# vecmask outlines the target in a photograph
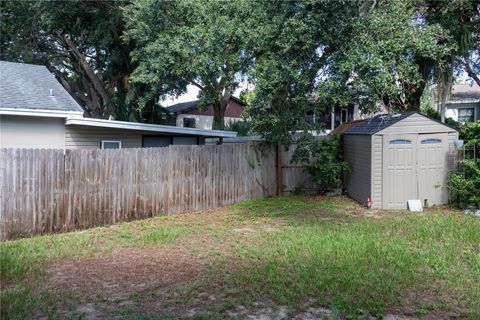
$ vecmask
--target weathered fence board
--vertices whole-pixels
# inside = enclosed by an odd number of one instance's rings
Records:
[[[297,188],[300,191],[315,191],[319,190],[319,186],[313,182],[309,174],[305,172],[305,165],[299,164],[292,161],[296,149],[296,145],[292,145],[287,149],[281,147],[282,157],[282,174],[283,192],[287,194],[295,192]]]
[[[0,237],[6,239],[37,234],[75,230],[160,215],[195,211],[275,194],[276,181],[275,152],[269,149],[261,151],[255,143],[233,145],[173,146],[162,148],[128,149],[115,150],[111,149],[57,150],[35,149],[0,149],[0,184],[1,188]]]

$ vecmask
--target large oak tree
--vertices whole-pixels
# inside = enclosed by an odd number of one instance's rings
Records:
[[[187,85],[194,85],[200,89],[199,98],[201,107],[212,105],[214,110],[213,129],[224,129],[224,115],[229,98],[238,87],[242,77],[253,61],[253,52],[257,37],[255,24],[259,23],[253,1],[242,0],[238,1],[219,1],[213,0],[197,1],[189,0],[167,1],[152,1],[136,0],[126,8],[124,16],[128,26],[127,39],[136,41],[137,46],[132,55],[134,61],[138,66],[132,76],[133,83],[148,84],[154,93],[161,96],[170,95],[177,96],[187,91]]]
[[[84,107],[87,117],[106,118],[112,115],[118,119],[154,122],[158,122],[158,109],[155,105],[155,98],[144,94],[146,87],[142,85],[132,85],[128,80],[135,66],[131,63],[130,52],[134,46],[134,42],[127,42],[123,40],[124,24],[121,7],[126,5],[127,1],[107,1],[103,0],[89,1],[80,0],[74,1],[38,1],[1,1],[1,59],[16,62],[43,64],[53,73],[76,100]]]

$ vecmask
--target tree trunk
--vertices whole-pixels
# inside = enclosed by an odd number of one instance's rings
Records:
[[[68,51],[72,59],[74,69],[81,75],[84,86],[84,90],[90,98],[90,102],[88,108],[90,111],[90,116],[98,118],[104,117],[108,114],[114,115],[115,114],[110,95],[104,87],[102,83],[101,72],[95,72],[88,62],[85,56],[77,47],[71,39],[60,34],[59,33],[58,38]]]
[[[425,88],[425,82],[423,82],[418,86],[414,86],[407,92],[406,101],[407,110],[404,111],[415,111],[420,112],[421,98]]]
[[[225,129],[225,125],[224,120],[226,108],[228,104],[228,100],[230,95],[228,95],[228,97],[223,96],[220,100],[215,102],[213,105],[213,109],[214,113],[213,118],[213,122],[212,129],[217,130],[223,130]]]
[[[453,65],[448,65],[445,67],[439,64],[437,73],[438,93],[437,99],[439,104],[439,111],[442,123],[445,123],[445,118],[446,104],[447,98],[450,93],[452,87],[453,77]]]

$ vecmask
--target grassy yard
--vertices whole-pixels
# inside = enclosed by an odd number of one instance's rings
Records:
[[[351,318],[382,317],[385,313],[431,319],[452,318],[480,319],[480,218],[462,216],[461,212],[444,209],[433,209],[421,214],[398,211],[367,210],[345,198],[315,198],[296,196],[250,201],[209,211],[144,220],[65,234],[43,236],[1,243],[0,262],[2,280],[1,315],[3,319],[48,317],[55,318],[175,319],[180,318],[203,319],[267,315],[273,318],[312,317]]]

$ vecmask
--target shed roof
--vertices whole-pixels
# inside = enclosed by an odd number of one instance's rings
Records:
[[[68,112],[83,113],[84,111],[81,107],[71,96],[48,70],[45,66],[29,64],[0,61],[0,109],[18,109],[35,111],[42,110],[61,112]],[[52,95],[49,94],[52,89]]]
[[[348,130],[343,133],[348,134],[355,134],[372,135],[400,121],[416,113],[417,112],[402,112],[404,113],[384,114],[380,114],[373,117],[365,120],[357,125],[348,129]]]
[[[420,116],[424,117],[428,119],[436,124],[440,124],[450,131],[457,130],[435,119],[433,119],[422,114],[412,111],[413,112],[408,112],[388,114],[380,114],[368,119],[366,119],[359,123],[347,129],[343,134],[362,135],[373,135],[411,116],[416,114]]]

